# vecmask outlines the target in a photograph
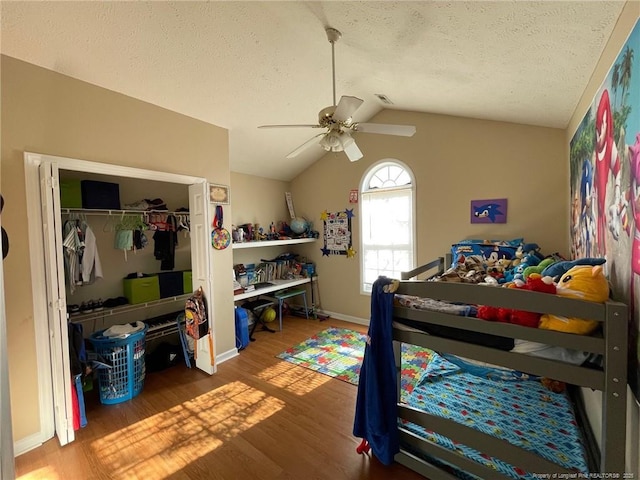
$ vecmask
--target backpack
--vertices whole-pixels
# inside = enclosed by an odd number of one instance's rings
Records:
[[[202,287],[199,287],[197,291],[185,301],[185,330],[187,334],[196,340],[203,337],[208,334],[209,330],[206,301]]]

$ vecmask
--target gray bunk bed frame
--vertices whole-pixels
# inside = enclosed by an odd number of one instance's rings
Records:
[[[395,361],[398,372],[398,414],[400,418],[419,425],[532,473],[569,473],[570,471],[534,453],[456,422],[418,410],[400,402],[400,342],[422,346],[433,350],[461,356],[602,391],[602,431],[599,461],[596,467],[600,473],[623,473],[625,469],[625,449],[619,445],[626,433],[627,352],[628,317],[626,305],[612,300],[602,304],[578,300],[537,292],[460,283],[427,281],[430,277],[443,273],[446,259],[440,258],[403,274],[396,293],[461,303],[488,305],[595,320],[602,323],[602,335],[585,336],[527,327],[398,306],[394,306],[394,320],[408,319],[419,322],[531,341],[600,354],[604,357],[604,368],[599,370],[492,348],[394,327],[393,332]],[[395,457],[396,461],[432,480],[456,480],[456,477],[412,452],[428,454],[468,472],[487,479],[505,479],[510,478],[494,470],[422,438],[399,425],[400,451]],[[414,278],[431,272],[425,281]],[[446,265],[451,265],[449,256]]]

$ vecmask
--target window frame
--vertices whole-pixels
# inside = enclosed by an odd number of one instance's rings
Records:
[[[369,166],[362,176],[360,184],[360,199],[364,198],[364,194],[379,191],[389,192],[395,190],[403,190],[410,189],[411,209],[412,209],[410,238],[412,261],[409,270],[415,268],[415,264],[417,256],[416,211],[416,180],[412,170],[403,162],[394,158],[387,158],[378,161]],[[376,173],[382,168],[389,166],[396,166],[402,168],[409,176],[410,180],[410,184],[406,185],[380,188],[381,189],[369,189],[369,183]],[[364,216],[362,212],[362,206],[360,206],[359,225],[359,246],[361,254],[359,264],[360,271],[359,284],[360,295],[371,295],[370,291],[365,290],[365,270],[364,225]]]

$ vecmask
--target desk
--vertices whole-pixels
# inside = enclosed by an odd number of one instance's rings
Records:
[[[279,323],[280,331],[282,331],[282,307],[284,300],[295,296],[302,295],[304,304],[305,311],[305,315],[307,319],[309,318],[306,297],[306,289],[294,289],[275,293],[274,297],[278,302],[278,311]]]
[[[292,287],[312,282],[310,277],[303,277],[290,280],[270,280],[274,285],[253,290],[249,292],[245,292],[240,294],[234,295],[234,301],[238,301],[274,292],[291,287]]]
[[[312,277],[301,277],[301,278],[286,280],[272,280],[270,281],[273,285],[234,295],[234,301],[237,301],[265,295],[269,298],[269,293],[277,292],[292,287],[312,283]],[[303,295],[306,317],[309,318],[305,291],[298,291],[294,294],[288,294],[286,293],[280,296],[276,295],[271,297],[278,301],[278,312],[280,332],[282,330],[282,306],[284,299],[299,295]],[[313,297],[313,283],[312,285],[312,299]],[[313,277],[317,280],[317,275]]]

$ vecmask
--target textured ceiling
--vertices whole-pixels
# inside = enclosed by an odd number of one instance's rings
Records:
[[[289,180],[325,153],[318,146],[291,160],[284,156],[318,131],[308,129],[258,130],[257,125],[277,123],[315,123],[318,111],[332,103],[331,48],[324,31],[326,25],[339,29],[344,36],[336,45],[337,95],[354,95],[366,100],[353,119],[363,122],[385,107],[373,94],[384,93],[395,103],[390,108],[565,128],[624,5],[625,1],[517,1],[319,2],[1,2],[1,53],[230,129],[231,171]]]

